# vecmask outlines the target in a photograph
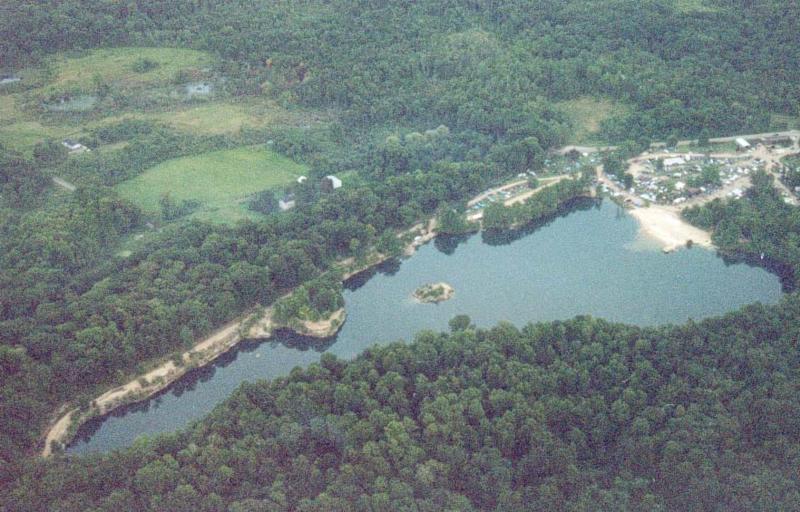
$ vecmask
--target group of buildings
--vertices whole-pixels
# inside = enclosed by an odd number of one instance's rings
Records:
[[[341,179],[333,175],[327,175],[320,180],[320,189],[324,192],[331,192],[342,187],[343,185]],[[296,207],[296,200],[294,194],[288,191],[279,201],[278,204],[281,211],[286,211]],[[296,181],[298,185],[302,185],[308,181],[307,176],[299,176]]]
[[[747,164],[736,158],[693,157],[689,155],[666,158],[662,160],[663,165],[656,165],[656,160],[649,160],[643,164],[643,168],[635,177],[633,186],[629,191],[642,205],[646,202],[679,205],[698,195],[712,193],[722,187],[734,185],[737,181],[749,176],[753,171],[764,164],[757,162]],[[732,197],[741,197],[744,190],[740,187],[731,189],[728,195]],[[713,179],[709,180],[703,173],[710,168]]]

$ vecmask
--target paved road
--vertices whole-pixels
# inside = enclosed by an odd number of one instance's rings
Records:
[[[800,136],[800,130],[789,130],[785,131],[778,131],[749,134],[743,134],[712,138],[708,139],[712,143],[719,143],[732,142],[738,138],[753,139],[776,136],[793,138],[795,141],[795,147],[797,147]],[[569,145],[556,150],[556,152],[563,155],[574,149],[582,153],[593,153],[613,150],[617,148],[616,146],[601,146],[597,147],[591,146],[585,146]],[[697,139],[691,139],[678,141],[678,145],[691,145],[695,143]],[[665,142],[652,142],[651,148],[659,148],[664,146]]]

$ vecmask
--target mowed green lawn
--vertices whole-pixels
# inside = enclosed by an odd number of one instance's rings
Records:
[[[270,188],[276,189],[287,185],[306,172],[306,167],[264,148],[247,147],[230,150],[217,151],[170,160],[147,170],[142,174],[115,187],[121,196],[137,204],[150,214],[160,214],[159,200],[166,193],[177,202],[194,200],[202,205],[192,213],[192,217],[217,222],[231,223],[244,218],[252,218],[259,215],[248,210],[246,204],[248,197],[259,191]]]

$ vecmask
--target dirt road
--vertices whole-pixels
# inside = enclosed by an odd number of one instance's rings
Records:
[[[53,177],[52,179],[53,183],[65,189],[70,192],[74,192],[76,190],[76,186],[59,177]]]
[[[110,390],[96,398],[92,403],[91,415],[100,415],[105,414],[125,403],[139,397],[144,398],[160,391],[195,367],[204,365],[236,345],[241,338],[239,330],[243,323],[249,315],[229,323],[205,338],[191,349],[182,354],[184,365],[178,366],[171,360],[167,361],[151,371],[123,385]],[[75,415],[80,411],[75,408],[65,413],[50,428],[45,436],[45,445],[41,453],[44,458],[51,455],[53,442],[63,445],[67,442]],[[79,421],[87,420],[89,415],[84,415]]]
[[[45,435],[45,445],[41,453],[43,457],[51,456],[53,442],[62,445],[68,443],[74,422],[83,423],[92,416],[106,414],[124,404],[143,400],[162,390],[180,378],[191,369],[206,365],[235,346],[242,339],[260,339],[272,337],[272,321],[273,307],[249,311],[241,317],[227,324],[200,341],[193,347],[181,355],[183,364],[178,366],[170,359],[149,372],[104,393],[93,400],[90,411],[77,418],[79,411],[76,407],[62,413],[51,425]],[[436,236],[436,218],[414,227],[423,233],[406,247],[406,252],[413,253],[417,248]],[[340,323],[344,321],[345,311],[340,311],[335,317]],[[400,234],[401,235],[417,232],[413,229]],[[363,269],[356,269],[354,273],[361,272]],[[241,333],[246,327],[247,333]]]
[[[522,193],[504,200],[503,205],[510,206],[523,202],[543,189],[556,184],[565,179],[570,177],[570,175],[561,175],[557,176],[544,178],[539,179],[539,186],[535,189],[529,189]],[[498,192],[520,186],[526,184],[528,180],[520,180],[487,191],[477,196],[468,202],[468,206],[471,206]],[[468,221],[480,221],[483,217],[483,210],[479,210],[466,216]]]

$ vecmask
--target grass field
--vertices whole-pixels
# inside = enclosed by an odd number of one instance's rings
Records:
[[[202,205],[191,216],[207,220],[230,223],[240,219],[258,215],[246,209],[246,197],[268,188],[279,188],[290,183],[306,171],[305,167],[293,161],[262,148],[248,147],[213,152],[170,160],[152,168],[135,178],[122,183],[115,187],[121,195],[142,207],[147,213],[159,214],[159,201],[162,195],[168,193],[176,201],[197,201]]]
[[[800,117],[791,116],[782,114],[773,114],[771,117],[771,130],[782,131],[787,129],[792,130],[800,128]]]
[[[193,50],[158,47],[154,48],[127,47],[95,50],[74,54],[60,54],[52,58],[48,67],[53,72],[45,72],[43,68],[22,70],[21,75],[30,77],[29,86],[36,83],[36,87],[23,92],[0,94],[0,140],[9,147],[29,154],[35,144],[46,139],[78,138],[95,128],[127,118],[147,119],[165,123],[178,130],[200,135],[221,134],[236,134],[242,127],[261,128],[267,126],[303,126],[325,122],[331,115],[314,111],[287,109],[268,98],[238,98],[234,102],[222,95],[201,104],[185,102],[183,98],[172,98],[163,91],[174,87],[175,76],[181,71],[201,70],[213,64],[213,58],[205,53]],[[83,90],[90,95],[95,88],[94,76],[99,76],[115,91],[130,95],[155,94],[164,102],[158,110],[115,110],[101,104],[84,113],[62,112],[58,114],[37,112],[42,99],[61,92]],[[142,73],[133,72],[134,63],[143,58],[160,63],[155,69]]]
[[[715,12],[719,10],[719,7],[712,5],[708,0],[673,0],[673,6],[676,11],[687,14],[693,13],[710,12]]]
[[[243,127],[259,128],[270,125],[288,125],[311,124],[319,121],[320,117],[309,113],[289,111],[270,100],[262,99],[246,99],[240,102],[234,103],[223,101],[218,101],[162,113],[146,114],[144,115],[170,125],[177,129],[192,133],[211,134],[234,133]]]
[[[178,130],[200,135],[235,134],[243,127],[260,128],[267,126],[291,126],[316,124],[326,118],[322,115],[312,112],[290,111],[266,99],[251,99],[239,104],[223,100],[206,103],[199,106],[177,104],[168,110],[157,112],[144,112],[117,113],[100,119],[88,121],[69,121],[65,119],[38,119],[33,116],[28,116],[16,110],[14,95],[0,96],[0,137],[7,146],[20,151],[29,152],[36,143],[48,138],[78,137],[94,128],[128,119],[144,119],[157,121],[169,125]]]
[[[557,103],[556,108],[566,114],[575,128],[568,142],[574,144],[597,143],[605,143],[600,134],[601,122],[613,116],[624,114],[628,110],[625,106],[606,99],[599,99],[591,97],[584,97],[576,99]]]
[[[95,75],[115,87],[132,87],[157,84],[166,84],[173,80],[179,71],[196,69],[208,66],[214,61],[207,53],[194,50],[158,47],[153,48],[125,47],[94,50],[81,57],[58,56],[54,61],[55,75],[52,81],[46,85],[43,92],[47,93],[55,91],[78,89],[90,91],[94,89]],[[154,69],[141,73],[134,71],[133,66],[139,59],[147,59],[159,64]]]

